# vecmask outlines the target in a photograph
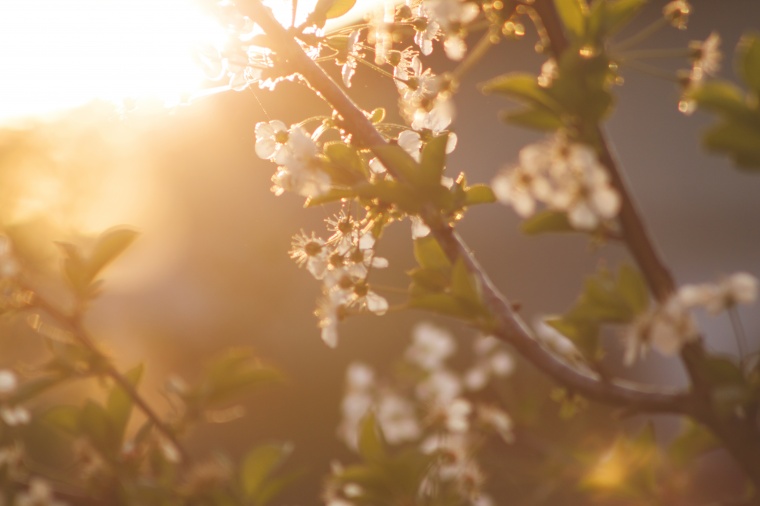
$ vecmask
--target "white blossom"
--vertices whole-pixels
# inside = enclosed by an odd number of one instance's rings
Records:
[[[456,348],[454,340],[450,333],[428,322],[422,322],[417,324],[413,331],[413,341],[411,346],[405,351],[405,358],[409,361],[426,371],[433,371],[442,367],[445,360],[453,354]]]
[[[492,185],[494,193],[499,201],[514,208],[521,217],[528,217],[536,213],[538,203],[544,203],[548,208],[566,213],[568,220],[573,227],[580,230],[594,230],[603,222],[616,217],[621,205],[620,196],[611,184],[605,168],[600,164],[594,151],[589,145],[568,142],[556,136],[552,141],[528,146],[521,150],[519,156],[520,164],[511,170],[503,171],[494,178]]]
[[[629,327],[624,337],[626,348],[624,362],[628,365],[632,364],[637,358],[645,354],[649,347],[653,347],[663,355],[670,356],[677,354],[686,343],[697,339],[698,335],[696,326],[687,308],[677,296],[672,296],[664,303],[659,305],[639,316]]]

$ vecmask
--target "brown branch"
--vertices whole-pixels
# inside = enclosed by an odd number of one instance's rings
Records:
[[[512,310],[510,303],[495,287],[463,242],[435,208],[428,206],[420,214],[450,259],[463,258],[473,275],[480,279],[486,305],[496,318],[495,328],[491,329],[496,336],[512,345],[521,354],[547,375],[566,387],[590,399],[613,405],[633,407],[643,411],[674,413],[689,413],[694,409],[692,396],[682,393],[655,391],[621,382],[608,382],[574,368],[556,357],[531,336],[526,326]],[[277,22],[269,10],[257,0],[247,3],[254,20],[266,33],[277,52],[296,68],[318,95],[325,99],[344,119],[344,124],[357,142],[373,151],[395,179],[403,180],[394,160],[385,158],[385,151],[378,149],[388,144],[361,111],[336,83],[313,61],[307,56],[289,32]]]
[[[31,290],[34,294],[32,305],[46,313],[60,323],[69,327],[75,339],[99,361],[98,366],[102,368],[102,373],[109,377],[123,390],[150,421],[153,425],[176,449],[180,455],[182,463],[186,465],[190,462],[189,454],[171,429],[160,417],[130,382],[116,367],[112,362],[97,346],[82,322],[81,315],[77,312],[71,315],[66,314],[41,296],[36,291]]]
[[[690,414],[710,428],[723,442],[728,450],[737,460],[755,486],[756,491],[760,492],[760,435],[749,419],[741,417],[733,413],[725,416],[716,413],[712,403],[712,388],[710,379],[704,375],[706,354],[701,339],[689,343],[681,349],[681,358],[690,378],[696,409]],[[590,127],[599,144],[599,158],[610,176],[612,184],[621,197],[622,203],[618,218],[624,242],[641,269],[651,291],[662,304],[675,293],[676,284],[671,273],[662,259],[649,235],[613,153],[611,145],[599,124],[585,126]],[[541,24],[542,37],[549,42],[551,52],[557,60],[570,47],[553,0],[535,0],[532,6]]]

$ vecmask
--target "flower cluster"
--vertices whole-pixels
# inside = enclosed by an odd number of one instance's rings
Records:
[[[495,177],[492,183],[493,190],[498,200],[513,207],[520,216],[528,217],[536,213],[537,203],[543,203],[550,209],[566,213],[569,223],[578,230],[594,230],[601,224],[616,217],[621,205],[620,196],[612,186],[606,171],[599,161],[593,148],[585,144],[571,143],[558,136],[547,142],[529,145],[519,152],[519,166],[509,170],[503,171]]]
[[[274,184],[272,190],[276,195],[280,195],[286,191],[290,191],[306,197],[315,197],[328,191],[331,186],[330,176],[322,170],[317,158],[319,151],[317,144],[301,126],[286,127],[284,123],[278,120],[274,120],[267,122],[258,122],[255,128],[256,142],[255,147],[256,153],[260,158],[272,161],[278,165],[278,169],[272,179]]]
[[[367,280],[372,269],[388,267],[387,260],[376,255],[375,248],[376,241],[365,222],[357,220],[344,210],[337,215],[326,220],[328,231],[333,233],[326,241],[313,233],[309,235],[303,232],[294,236],[290,255],[298,265],[304,267],[323,284],[323,294],[318,304],[317,312],[322,338],[330,347],[336,347],[338,338],[337,325],[352,309],[365,310],[378,315],[384,314],[388,309],[388,301],[372,290]]]
[[[740,304],[751,304],[757,299],[758,283],[756,277],[740,271],[715,284],[684,285],[670,298],[664,303],[654,307],[637,319],[626,332],[625,337],[626,350],[625,363],[630,365],[651,346],[664,355],[674,355],[680,351],[684,344],[697,338],[699,333],[690,313],[692,309],[703,308],[712,314],[717,314]]]
[[[484,477],[476,456],[478,446],[486,434],[493,434],[509,443],[513,438],[511,418],[498,406],[482,401],[483,395],[478,393],[479,402],[470,399],[468,394],[482,392],[495,379],[510,375],[514,366],[512,358],[493,337],[478,337],[473,344],[473,362],[462,372],[453,369],[446,363],[456,352],[456,344],[451,334],[429,323],[421,323],[414,329],[412,342],[405,352],[402,368],[414,379],[412,383],[400,381],[380,381],[368,364],[354,363],[347,369],[345,394],[341,408],[342,416],[337,435],[351,448],[357,449],[360,427],[367,414],[372,411],[386,441],[392,445],[407,443],[416,445],[422,453],[435,459],[421,484],[419,493],[423,495],[444,486],[452,487],[469,505],[490,504],[488,496],[483,493]],[[328,504],[354,505],[345,486],[329,495]]]

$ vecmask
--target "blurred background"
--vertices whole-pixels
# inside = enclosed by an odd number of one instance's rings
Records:
[[[282,369],[288,381],[253,395],[246,403],[247,417],[224,425],[202,427],[193,436],[194,449],[203,454],[221,446],[234,456],[258,440],[294,441],[296,466],[308,472],[285,500],[303,504],[314,503],[331,460],[348,455],[335,436],[346,364],[358,359],[386,369],[408,343],[412,325],[431,316],[413,311],[353,318],[340,327],[340,345],[333,351],[321,342],[313,313],[320,286],[288,258],[291,237],[301,229],[323,233],[323,220],[337,209],[303,209],[303,201],[294,195],[274,196],[269,190],[274,166],[254,155],[254,124],[276,118],[290,124],[329,111],[304,85],[284,81],[274,92],[254,90],[210,94],[187,102],[203,84],[184,58],[206,20],[179,0],[139,13],[140,1],[113,11],[86,1],[62,18],[31,0],[0,5],[0,196],[0,227],[15,240],[19,254],[52,297],[60,292],[60,284],[44,282],[60,270],[58,240],[87,245],[96,234],[118,224],[138,229],[141,238],[105,273],[104,292],[88,313],[87,324],[124,369],[144,360],[147,364],[146,392],[158,390],[170,374],[191,379],[210,354],[229,346],[252,346],[263,360]],[[652,236],[680,283],[709,282],[742,269],[760,277],[760,176],[736,170],[725,158],[706,154],[699,145],[700,132],[713,120],[699,112],[687,117],[677,111],[679,90],[673,83],[622,67],[617,109],[606,126]],[[473,208],[461,223],[461,233],[501,290],[520,304],[526,321],[570,308],[585,277],[603,263],[615,268],[627,255],[613,244],[596,249],[582,236],[522,237],[518,218],[510,209],[496,205]],[[464,170],[470,182],[489,182],[498,170],[515,162],[519,149],[541,136],[499,123],[497,111],[511,107],[503,98],[479,95],[476,85],[505,71],[539,71],[544,58],[534,52],[535,34],[531,28],[522,41],[502,41],[463,82],[456,98],[458,147],[447,163],[450,177]],[[695,1],[688,31],[664,30],[643,45],[648,48],[685,47],[689,40],[703,40],[715,29],[721,34],[725,54],[721,76],[735,80],[731,55],[742,32],[760,29],[760,4],[755,0]],[[408,224],[392,226],[378,248],[391,262],[383,284],[404,289],[413,262]],[[362,108],[385,107],[392,119],[398,119],[395,84],[360,66],[351,91]],[[680,363],[651,354],[650,360],[625,372],[649,383],[676,385],[685,383]],[[33,359],[30,331],[18,324],[3,327],[2,366]],[[728,319],[701,317],[709,348],[730,354],[738,353]],[[760,347],[760,314],[755,306],[739,310],[753,351]],[[657,17],[664,3],[653,1],[621,36],[629,35]],[[735,470],[729,462],[720,459],[706,470],[730,483]],[[608,334],[610,365],[620,365],[619,329]],[[438,70],[451,68],[439,47],[425,63]],[[670,73],[689,65],[683,59],[655,62]],[[22,22],[29,8],[36,13],[28,30]],[[672,434],[673,422],[662,422],[664,438]],[[189,32],[190,45],[173,47]],[[454,324],[454,330],[464,338],[471,334]],[[147,394],[159,405],[165,402],[159,394]],[[146,14],[154,20],[146,27],[140,24]],[[162,45],[171,45],[174,52],[160,53]]]

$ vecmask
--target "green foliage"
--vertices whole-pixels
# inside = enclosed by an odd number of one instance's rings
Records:
[[[289,484],[293,481],[295,475],[276,476],[276,474],[282,467],[292,452],[293,448],[291,444],[271,443],[258,446],[249,451],[243,460],[240,470],[240,483],[247,502],[256,506],[265,506]]]
[[[586,279],[583,291],[571,309],[561,316],[549,319],[545,322],[573,341],[586,358],[594,362],[600,357],[601,349],[598,335],[601,324],[617,324],[630,323],[638,315],[644,312],[649,304],[649,296],[646,284],[639,272],[627,264],[622,264],[615,278],[607,269],[600,269],[597,274]]]
[[[100,286],[95,282],[97,276],[105,267],[119,256],[137,237],[137,233],[133,230],[122,228],[116,228],[101,234],[97,239],[89,255],[85,255],[79,248],[72,244],[62,242],[58,243],[64,254],[64,272],[71,288],[78,297],[83,300],[97,296]]]
[[[207,367],[199,383],[187,391],[183,393],[183,397],[188,406],[188,411],[193,414],[200,413],[205,410],[222,406],[234,400],[242,394],[249,392],[254,388],[277,381],[282,379],[281,373],[273,368],[261,364],[250,348],[235,348],[226,350],[219,356],[213,359]]]
[[[478,279],[473,276],[463,259],[459,258],[452,264],[434,237],[430,236],[415,240],[414,253],[420,267],[409,272],[412,281],[409,291],[409,307],[428,310],[449,316],[477,322],[481,325],[487,326],[490,314],[482,299],[482,288]]]
[[[749,88],[746,94],[730,82],[724,81],[714,81],[702,84],[687,91],[684,99],[693,101],[701,108],[717,116],[719,120],[705,132],[703,139],[704,146],[709,150],[728,155],[740,169],[760,170],[760,70],[760,34],[744,34],[737,49],[737,60],[739,73]]]
[[[548,210],[544,210],[530,217],[522,222],[521,227],[521,231],[528,235],[536,235],[545,233],[562,232],[571,232],[575,231],[574,227],[570,224],[566,213],[558,211]]]

